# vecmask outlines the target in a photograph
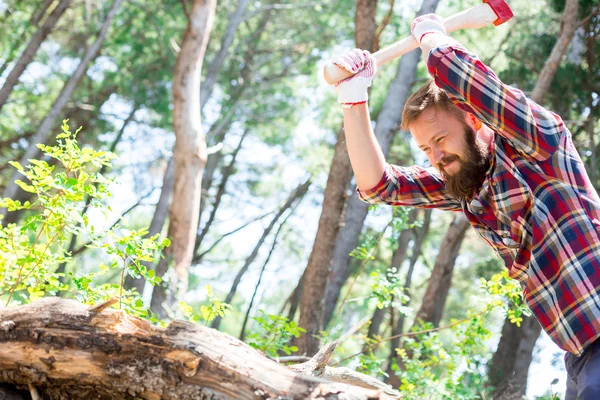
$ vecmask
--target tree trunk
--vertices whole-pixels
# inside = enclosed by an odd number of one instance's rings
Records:
[[[287,320],[291,321],[295,319],[296,313],[299,305],[302,292],[305,273],[303,273],[298,282],[295,288],[290,295],[282,307],[280,314],[283,314],[285,308],[289,303],[289,307],[287,315]]]
[[[218,143],[223,141],[233,118],[234,113],[238,106],[243,93],[248,89],[253,69],[253,65],[255,58],[257,46],[269,23],[272,15],[269,10],[263,14],[261,19],[256,28],[253,32],[248,43],[248,47],[243,54],[244,66],[239,73],[239,81],[243,83],[234,91],[229,101],[230,107],[226,114],[216,127],[214,132],[215,140]],[[205,173],[203,179],[206,179],[206,183],[203,182],[202,191],[207,194],[212,184],[214,173],[222,157],[221,152],[208,157]],[[200,218],[204,212],[206,201],[206,196],[202,196],[199,209]],[[194,252],[198,250],[202,239],[199,232],[196,239]]]
[[[174,161],[171,157],[168,162],[162,184],[161,193],[152,218],[147,237],[150,237],[162,232],[165,222],[167,218],[173,189],[174,173]],[[135,288],[138,293],[142,294],[145,284],[144,278],[136,279],[128,275],[127,276],[124,285],[127,289]],[[141,263],[150,270],[155,267],[150,263],[145,261]]]
[[[413,229],[405,229],[400,234],[398,238],[398,244],[393,254],[390,269],[396,269],[397,273],[398,273],[407,256],[408,245],[414,234]],[[376,307],[368,330],[367,337],[372,338],[380,333],[380,326],[383,321],[386,309],[381,309]],[[409,217],[409,221],[414,221],[415,219],[414,215],[416,211],[411,212],[411,217]]]
[[[404,306],[408,306],[412,297],[410,290],[412,283],[412,278],[416,264],[421,253],[421,248],[429,230],[432,210],[428,209],[424,211],[423,223],[420,228],[415,228],[415,242],[412,249],[412,253],[405,281],[403,287],[403,292],[409,296],[409,300]],[[400,383],[396,374],[392,369],[393,361],[397,356],[395,349],[400,346],[400,338],[393,338],[390,343],[390,354],[388,358],[387,375],[388,373],[388,382],[395,387],[400,385]],[[404,328],[405,315],[399,313],[397,323],[391,327],[391,336],[396,336],[403,332]]]
[[[58,4],[35,33],[19,59],[7,77],[0,91],[0,110],[3,108],[10,94],[18,82],[21,75],[33,59],[37,51],[40,47],[42,43],[53,29],[60,18],[69,6],[72,0],[60,0]]]
[[[492,386],[503,388],[516,396],[523,396],[527,389],[527,382],[515,384],[515,380],[520,382],[527,377],[536,340],[542,330],[534,316],[524,319],[520,328],[506,319],[500,341],[489,367],[489,374],[494,383]],[[577,27],[578,0],[567,0],[563,15],[559,37],[539,76],[531,97],[533,101],[541,104],[553,80],[561,60],[564,55]],[[513,364],[509,360],[515,357],[519,357]],[[514,349],[519,349],[516,355]]]
[[[527,391],[527,384],[528,372],[532,357],[533,351],[536,342],[541,332],[541,327],[534,317],[524,318],[520,328],[506,319],[503,326],[501,339],[491,361],[489,375],[489,385],[494,388],[493,399],[503,400],[504,399],[513,400],[521,399]],[[520,373],[524,373],[524,375],[517,375],[516,370]]]
[[[339,130],[337,140],[325,190],[322,211],[312,251],[308,261],[301,299],[299,325],[308,331],[297,341],[300,354],[314,355],[319,347],[319,341],[317,336],[324,326],[324,308],[329,267],[342,218],[342,213],[346,197],[346,191],[350,183],[352,173],[343,129]],[[356,47],[370,50],[374,42],[377,25],[375,19],[377,0],[357,0],[355,22],[356,29],[355,38]]]
[[[461,213],[456,215],[445,235],[440,246],[439,250],[427,288],[416,316],[416,322],[431,322],[435,327],[439,326],[443,310],[449,289],[451,285],[452,276],[458,253],[470,224],[465,215]]]
[[[326,381],[317,377],[304,375],[287,368],[268,358],[239,340],[210,328],[181,321],[174,321],[166,328],[153,327],[147,321],[126,315],[120,310],[108,309],[102,310],[102,305],[90,308],[73,300],[46,298],[27,305],[0,309],[0,382],[5,384],[0,393],[11,390],[10,386],[28,387],[38,398],[74,400],[85,399],[237,399],[257,400],[267,398],[294,399],[387,399],[394,398],[377,390]]]
[[[176,140],[173,156],[175,167],[172,200],[169,213],[170,219],[168,236],[171,240],[171,245],[167,250],[167,260],[172,257],[174,264],[174,270],[170,277],[169,283],[173,299],[167,300],[183,300],[188,287],[188,276],[191,263],[198,222],[201,191],[202,172],[206,162],[207,152],[200,114],[200,77],[203,59],[213,24],[217,0],[194,0],[174,70],[173,87],[173,124]]]
[[[536,85],[531,94],[531,98],[536,102],[541,104],[550,87],[562,59],[572,39],[577,28],[577,19],[579,4],[579,0],[566,0],[566,4],[561,22],[561,31],[549,57],[547,59],[542,70],[539,75]]]
[[[254,301],[258,292],[264,273],[273,253],[278,243],[278,239],[281,232],[283,228],[286,224],[290,216],[293,215],[296,209],[302,200],[301,197],[294,207],[290,212],[285,218],[279,226],[273,238],[272,245],[270,249],[267,257],[259,274],[259,277],[250,300],[244,319],[240,333],[239,339],[243,341],[245,337],[248,320],[254,304]]]
[[[311,183],[310,178],[293,190],[284,204],[280,208],[278,212],[264,231],[253,250],[236,276],[233,282],[229,292],[226,297],[225,303],[230,303],[236,292],[241,279],[257,256],[259,251],[267,237],[279,219],[289,208],[306,194]],[[217,329],[221,321],[221,317],[216,317],[210,327]]]
[[[206,77],[202,85],[201,92],[201,109],[202,109],[212,94],[213,89],[219,73],[223,65],[234,38],[237,30],[240,24],[243,20],[243,15],[251,0],[240,0],[236,8],[228,18],[228,24],[224,35],[223,36],[219,50],[208,66]]]
[[[324,321],[324,326],[328,325],[338,300],[341,289],[349,275],[348,270],[350,263],[349,253],[358,246],[360,234],[368,211],[368,205],[358,199],[357,195],[353,189],[352,194],[346,205],[343,224],[337,237],[327,284]],[[396,75],[392,81],[383,106],[379,114],[375,128],[375,134],[382,150],[383,154],[387,157],[394,137],[398,134],[398,127],[401,123],[401,111],[407,99],[410,95],[416,76],[417,67],[421,54],[420,50],[414,50],[401,58]],[[418,14],[434,13],[440,0],[424,0]]]
[[[246,129],[239,141],[238,145],[230,157],[232,157],[228,165],[223,169],[221,181],[217,190],[214,200],[212,209],[208,219],[201,231],[199,235],[195,238],[194,255],[200,247],[210,228],[215,219],[217,211],[220,205],[222,198],[225,193],[227,183],[229,179],[235,172],[236,160],[239,153],[242,148],[244,140],[250,130]]]
[[[209,190],[212,186],[214,174],[223,156],[221,150],[208,155],[206,164],[203,173],[201,189],[201,198],[199,210],[199,219],[201,219],[204,211]],[[214,124],[207,133],[207,138],[212,136],[214,144],[222,143],[229,128],[232,120],[235,109],[239,103],[236,99],[236,102],[222,119]],[[198,246],[196,245],[196,250]]]
[[[96,39],[92,45],[87,48],[82,59],[73,74],[64,86],[49,112],[43,120],[36,133],[30,141],[29,147],[20,161],[21,165],[25,167],[30,164],[28,160],[36,158],[39,151],[36,144],[45,144],[47,141],[56,120],[62,111],[67,102],[71,97],[79,82],[84,75],[89,65],[90,60],[94,59],[97,55],[106,36],[111,23],[115,16],[123,0],[114,0],[109,10]],[[15,173],[5,189],[3,197],[15,198],[19,188],[15,182],[20,176],[20,174]],[[0,215],[6,216],[6,208],[0,209]]]
[[[435,327],[439,326],[443,310],[451,284],[452,276],[456,260],[463,241],[470,224],[464,214],[460,213],[455,216],[446,233],[440,245],[431,276],[428,281],[428,285],[415,319],[413,325],[413,329],[423,322],[427,322],[432,323]],[[388,365],[388,373],[390,377],[388,383],[394,387],[401,384],[398,376],[391,368],[393,358],[396,358],[396,362],[400,364],[400,360],[396,355],[395,349],[399,344],[398,340],[395,345],[392,343],[390,358],[390,365]],[[391,335],[396,335],[401,333],[403,328],[404,317],[402,315],[397,328]]]
[[[417,261],[421,254],[421,249],[424,241],[427,236],[430,226],[432,209],[427,209],[424,213],[422,226],[419,228],[415,228],[415,242],[412,249],[411,258],[409,264],[409,268],[406,274],[406,278],[403,287],[403,292],[409,295],[409,301],[406,305],[410,304],[410,298],[412,298],[410,291],[412,284],[412,278]],[[403,314],[399,316],[397,324],[395,328],[392,332],[393,336],[403,332],[405,316]],[[393,339],[392,345],[398,346],[399,340]]]

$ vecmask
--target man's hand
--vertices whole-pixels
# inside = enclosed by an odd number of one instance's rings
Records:
[[[353,105],[365,103],[368,99],[367,88],[371,86],[372,81],[377,70],[376,63],[373,57],[367,50],[355,49],[343,55],[335,57],[332,62],[338,66],[350,72],[355,73],[355,75],[341,81],[334,85],[338,94],[338,101],[343,107],[348,108],[352,107]]]
[[[414,37],[420,45],[425,35],[432,33],[439,33],[444,35],[446,34],[446,30],[444,26],[444,20],[440,17],[435,14],[425,14],[414,19],[411,25],[411,32]]]

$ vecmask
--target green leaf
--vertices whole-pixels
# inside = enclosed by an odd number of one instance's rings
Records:
[[[78,183],[78,181],[77,179],[72,177],[73,178],[70,178],[66,181],[65,186],[68,188],[70,188],[74,186]]]
[[[20,163],[15,161],[9,161],[9,164],[16,168],[18,170],[22,172],[24,172],[24,169]]]

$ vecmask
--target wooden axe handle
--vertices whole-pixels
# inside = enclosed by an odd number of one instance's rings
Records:
[[[447,33],[466,28],[478,29],[489,25],[497,21],[498,17],[492,8],[489,4],[484,3],[449,17],[444,20],[444,25]],[[412,35],[373,53],[377,66],[380,66],[409,52],[419,47],[417,42]],[[328,63],[324,68],[324,75],[325,81],[329,84],[333,84],[338,82],[353,75],[351,72],[339,67],[332,63]]]

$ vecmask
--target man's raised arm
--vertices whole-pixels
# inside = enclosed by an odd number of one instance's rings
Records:
[[[461,108],[476,115],[480,120],[516,146],[525,155],[538,160],[544,160],[550,157],[557,149],[562,136],[566,131],[560,117],[542,107],[526,97],[520,90],[510,87],[501,82],[492,70],[445,33],[441,17],[431,14],[416,18],[412,25],[412,30],[423,51],[428,56],[427,63],[428,69],[438,86],[446,91],[453,101]]]
[[[356,179],[359,197],[365,202],[422,207],[433,207],[451,210],[460,210],[460,202],[446,194],[445,184],[436,172],[418,167],[398,167],[387,164],[372,128],[367,102],[368,98],[367,89],[371,84],[376,71],[375,63],[369,52],[355,49],[333,60],[335,64],[356,74],[351,77],[335,85],[338,96],[338,102],[343,106],[345,136],[350,160]]]

